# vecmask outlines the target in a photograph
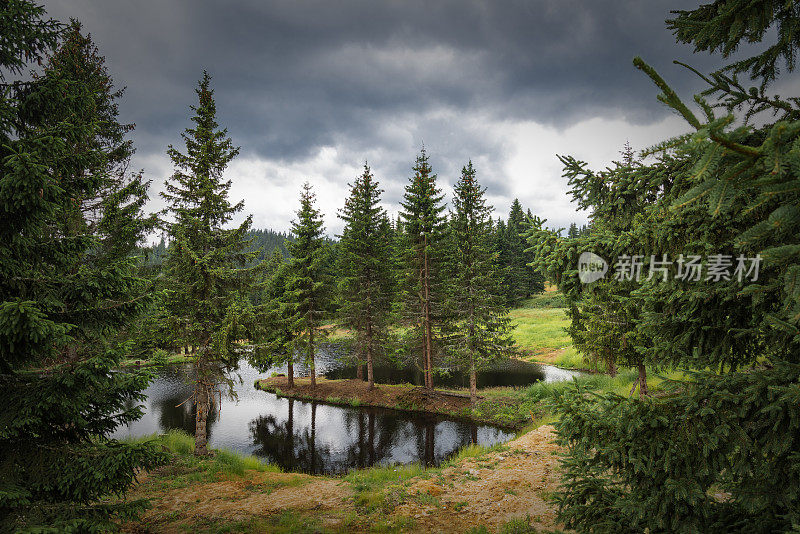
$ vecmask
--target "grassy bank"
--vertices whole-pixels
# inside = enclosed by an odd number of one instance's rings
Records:
[[[555,391],[573,387],[575,382],[590,390],[627,395],[637,377],[635,370],[623,370],[615,377],[599,373],[581,375],[570,381],[549,383],[539,382],[522,388],[502,387],[479,389],[480,399],[473,410],[465,390],[437,389],[430,393],[419,387],[410,385],[379,385],[370,392],[365,382],[354,379],[344,380],[328,380],[320,377],[316,388],[311,388],[309,378],[296,379],[294,388],[288,389],[284,376],[257,381],[256,387],[285,397],[351,407],[370,406],[401,410],[422,411],[483,423],[492,424],[519,431],[523,431],[553,420],[547,402]],[[662,377],[651,374],[647,380],[652,391],[657,391],[662,381]],[[669,372],[662,376],[673,379],[682,377],[679,372]]]
[[[551,468],[555,460],[548,430],[527,441],[491,447],[468,446],[437,467],[424,468],[418,465],[380,466],[352,471],[340,477],[286,473],[255,458],[226,451],[218,451],[210,458],[198,459],[193,456],[193,438],[179,430],[163,435],[140,439],[152,439],[172,452],[169,464],[140,476],[128,499],[149,498],[151,506],[140,519],[123,524],[123,532],[192,532],[197,534],[232,532],[316,533],[379,532],[427,532],[432,531],[498,533],[525,533],[553,527],[554,505],[547,500],[558,481]],[[537,503],[539,514],[530,514],[531,502]],[[501,514],[486,514],[500,507]]]
[[[511,334],[523,358],[529,361],[557,366],[561,368],[577,370],[594,370],[573,347],[571,340],[565,329],[569,326],[563,295],[550,288],[545,292],[535,295],[521,303],[519,307],[510,310],[510,319],[515,328]]]
[[[317,386],[312,389],[309,378],[296,378],[294,388],[288,388],[286,377],[276,377],[257,381],[255,387],[285,397],[308,401],[312,400],[328,404],[355,407],[369,406],[406,411],[422,411],[475,422],[493,424],[519,430],[530,422],[530,414],[513,411],[513,406],[506,406],[501,410],[472,410],[468,393],[460,390],[439,389],[429,392],[420,387],[407,384],[392,385],[379,384],[372,390],[368,390],[366,382],[355,379],[329,380],[321,377],[317,379]],[[500,405],[515,402],[512,399],[495,398],[492,403]],[[479,405],[486,402],[486,398],[480,400]]]

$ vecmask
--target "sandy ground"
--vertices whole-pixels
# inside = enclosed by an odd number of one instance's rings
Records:
[[[534,526],[550,529],[556,527],[554,508],[550,498],[558,486],[557,465],[558,447],[552,443],[552,426],[547,425],[534,430],[507,444],[509,449],[481,456],[478,460],[467,459],[455,466],[443,469],[442,476],[413,483],[411,492],[424,492],[439,500],[440,506],[406,503],[396,509],[395,514],[416,519],[416,530],[420,532],[463,532],[474,526],[484,524],[492,532],[510,519],[529,516]]]
[[[394,519],[410,518],[408,532],[465,532],[474,526],[485,525],[492,533],[510,519],[529,516],[534,526],[550,529],[556,527],[554,506],[549,499],[558,486],[556,447],[552,442],[552,426],[542,426],[508,443],[502,450],[482,454],[476,458],[467,458],[426,478],[418,478],[410,482],[406,501],[395,508],[390,517]],[[353,490],[346,480],[292,473],[271,473],[249,472],[247,477],[234,477],[212,482],[198,482],[179,489],[155,489],[151,483],[156,477],[144,476],[131,497],[151,497],[153,506],[138,523],[125,525],[125,532],[202,532],[201,525],[213,522],[217,524],[269,517],[288,511],[314,515],[326,527],[335,531],[369,531],[369,520],[354,527],[344,527],[346,521],[354,516]]]

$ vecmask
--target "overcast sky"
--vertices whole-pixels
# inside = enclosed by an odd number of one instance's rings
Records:
[[[676,58],[707,72],[721,61],[676,43],[664,23],[671,9],[689,9],[698,4],[681,0],[581,1],[393,1],[329,2],[240,0],[220,2],[189,0],[117,1],[59,0],[44,3],[50,15],[61,20],[80,19],[98,46],[117,85],[128,87],[120,106],[122,121],[136,123],[134,165],[153,181],[150,209],[163,207],[157,193],[173,170],[165,153],[168,143],[179,144],[181,131],[189,125],[189,106],[197,101],[194,89],[204,68],[212,75],[219,120],[242,151],[226,172],[233,183],[231,200],[245,199],[245,211],[254,215],[254,226],[287,231],[298,204],[300,185],[307,180],[314,186],[330,235],[342,229],[336,214],[366,159],[385,190],[384,205],[394,215],[422,143],[448,197],[463,165],[471,158],[496,210],[505,217],[514,198],[556,227],[587,220],[569,201],[556,154],[571,154],[600,169],[615,159],[627,139],[636,150],[687,130],[687,125],[656,100],[657,89],[630,62],[638,54],[652,65],[687,99],[702,88],[696,77],[671,62]]]

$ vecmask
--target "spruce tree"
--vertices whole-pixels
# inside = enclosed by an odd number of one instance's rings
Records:
[[[405,317],[411,322],[413,342],[420,355],[427,389],[433,389],[432,374],[434,355],[441,350],[441,329],[447,326],[446,300],[448,288],[446,274],[447,248],[446,220],[443,214],[445,207],[441,191],[436,184],[436,177],[431,168],[424,147],[413,166],[414,173],[405,189],[400,215],[402,219],[402,287]]]
[[[307,181],[303,186],[300,197],[300,209],[296,212],[297,218],[292,224],[292,234],[294,239],[288,246],[291,257],[289,261],[285,298],[290,310],[290,328],[294,336],[293,345],[298,353],[304,353],[306,363],[309,367],[312,387],[316,387],[315,353],[319,337],[324,337],[327,332],[319,329],[323,316],[330,303],[331,296],[330,281],[328,273],[330,257],[325,247],[323,220],[320,212],[315,206],[315,195]]]
[[[147,282],[138,276],[133,253],[148,224],[139,207],[146,198],[146,185],[122,173],[126,152],[114,149],[129,146],[122,138],[126,129],[115,120],[116,93],[94,45],[74,26],[65,32],[41,74],[10,80],[0,93],[0,270],[0,389],[4,408],[0,414],[0,531],[110,531],[117,519],[130,517],[145,506],[145,501],[115,502],[108,497],[124,494],[140,469],[149,469],[165,459],[151,444],[123,444],[107,438],[118,427],[142,416],[135,404],[148,380],[143,374],[115,372],[125,350],[111,341],[115,332],[138,311],[147,296]],[[44,9],[26,0],[11,0],[0,4],[0,79],[19,74],[29,63],[40,63],[59,39],[59,23],[44,18]],[[109,199],[105,195],[108,191],[134,183],[127,195]],[[111,130],[121,134],[109,139]]]
[[[297,337],[293,327],[293,307],[287,287],[289,278],[290,264],[277,247],[268,261],[264,270],[265,280],[263,284],[261,303],[254,307],[251,332],[254,349],[250,359],[252,364],[263,371],[277,364],[286,363],[288,388],[294,388],[294,379],[295,341]]]
[[[568,315],[572,321],[568,329],[575,346],[591,364],[604,364],[608,373],[615,375],[618,366],[636,368],[639,374],[634,386],[639,388],[640,395],[647,395],[646,363],[656,367],[659,362],[654,359],[647,360],[644,347],[648,342],[639,332],[642,301],[636,292],[640,281],[647,277],[646,269],[640,267],[638,277],[633,270],[633,258],[631,262],[630,279],[616,276],[614,264],[617,258],[639,256],[638,263],[643,264],[644,255],[638,239],[620,239],[620,235],[625,235],[636,227],[638,219],[655,198],[649,190],[637,191],[636,186],[652,171],[634,158],[629,146],[622,151],[622,158],[605,171],[596,173],[586,169],[585,164],[570,157],[561,158],[564,165],[564,176],[568,178],[573,198],[581,209],[591,209],[592,223],[596,231],[592,236],[564,239],[557,236],[554,232],[535,226],[529,231],[529,242],[535,245],[530,252],[538,252],[537,267],[548,271],[551,278],[564,292],[569,305]],[[584,252],[595,252],[610,261],[610,272],[602,279],[587,285],[577,283],[574,258]]]
[[[454,187],[453,210],[451,222],[454,255],[452,259],[454,270],[451,304],[459,319],[458,327],[448,340],[449,347],[461,365],[468,368],[470,379],[470,396],[473,407],[477,401],[477,370],[491,360],[510,354],[513,341],[510,336],[510,324],[507,310],[502,303],[499,280],[493,249],[491,226],[491,207],[486,205],[485,192],[477,180],[471,160],[462,170],[461,177]]]
[[[350,193],[339,216],[345,223],[339,244],[341,251],[341,271],[339,287],[342,304],[340,314],[342,321],[355,335],[357,353],[361,356],[358,367],[365,360],[367,367],[367,378],[369,389],[374,387],[373,361],[375,356],[381,353],[387,336],[388,320],[392,307],[393,280],[391,239],[386,212],[379,205],[382,190],[365,163],[363,172],[350,187]]]
[[[512,203],[506,227],[506,235],[504,239],[504,252],[507,269],[505,282],[508,302],[511,306],[517,304],[534,293],[544,290],[544,281],[541,275],[534,270],[529,264],[534,260],[531,254],[527,252],[526,235],[533,220],[529,209],[527,215],[523,210],[520,202],[516,197]]]
[[[790,72],[797,52],[795,5],[765,1],[718,0],[692,11],[681,12],[669,23],[681,39],[703,49],[733,52],[738,44],[768,35],[778,41],[760,48],[766,51],[701,77],[709,87],[694,99],[703,115],[695,114],[657,72],[638,57],[633,62],[662,90],[657,98],[682,116],[694,132],[663,142],[649,150],[653,161],[637,169],[608,174],[587,172],[579,162],[567,160],[572,183],[594,192],[593,208],[599,208],[605,221],[625,223],[624,230],[611,233],[603,222],[592,219],[591,232],[574,248],[552,236],[542,236],[537,253],[553,260],[551,273],[560,275],[560,286],[569,294],[579,287],[573,260],[587,243],[608,258],[625,249],[656,258],[698,255],[701,277],[679,279],[681,264],[671,266],[664,279],[654,268],[629,290],[626,300],[637,313],[634,331],[625,326],[641,356],[652,362],[674,364],[695,369],[684,380],[665,383],[661,396],[631,400],[614,394],[590,396],[580,389],[557,394],[553,404],[560,415],[556,430],[565,452],[559,517],[567,527],[583,532],[785,532],[800,524],[800,474],[796,451],[800,449],[800,405],[797,401],[800,372],[800,305],[798,301],[800,198],[798,187],[800,120],[797,100],[763,92],[777,74],[777,60],[784,58]],[[713,256],[727,255],[731,263],[728,277],[709,278]],[[747,71],[759,86],[746,89],[736,75]],[[740,257],[748,268],[761,259],[759,271],[736,274]]]
[[[243,210],[243,202],[232,205],[227,197],[232,183],[223,180],[222,175],[228,164],[238,153],[224,129],[219,129],[216,119],[216,107],[208,73],[204,72],[196,90],[199,104],[192,107],[194,127],[187,128],[181,135],[185,144],[185,153],[169,145],[168,154],[177,170],[166,183],[166,191],[162,194],[173,220],[169,226],[171,244],[165,268],[169,283],[165,303],[169,316],[169,321],[182,345],[196,346],[194,366],[195,380],[193,398],[196,410],[195,455],[207,455],[207,420],[210,411],[212,395],[219,391],[225,369],[235,366],[240,354],[234,345],[244,305],[242,292],[249,288],[254,268],[243,268],[257,253],[250,251],[246,235],[251,225],[250,215],[237,228],[225,228],[235,214]]]
[[[570,224],[567,236],[568,239],[573,239],[579,237],[579,231],[577,226],[574,222]]]

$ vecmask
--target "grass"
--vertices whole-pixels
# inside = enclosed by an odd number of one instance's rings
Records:
[[[472,459],[478,462],[485,456],[490,453],[503,451],[509,448],[503,444],[497,444],[488,447],[475,444],[470,444],[462,448],[453,456],[440,464],[439,469],[442,469],[460,464],[463,461],[467,459]]]
[[[591,390],[627,394],[637,376],[634,370],[623,370],[615,378],[602,374],[584,374],[567,381],[546,383],[538,382],[523,388],[494,388],[483,390],[484,400],[476,406],[477,416],[493,419],[507,425],[523,429],[521,434],[544,424],[552,423],[555,419],[548,409],[546,402],[555,392],[574,387],[575,382]],[[656,386],[660,380],[653,380],[648,385]]]
[[[500,534],[534,534],[540,531],[530,523],[534,518],[528,516],[524,518],[514,518],[503,524],[497,532]],[[474,527],[466,533],[468,534],[490,534],[490,533],[486,526],[482,525],[478,527]]]
[[[204,518],[186,526],[186,530],[198,534],[202,533],[215,534],[265,532],[280,534],[325,534],[337,531],[324,528],[321,519],[312,513],[305,513],[291,510],[267,518],[255,517],[244,520],[233,520],[225,518]]]
[[[569,369],[581,369],[594,368],[591,364],[587,363],[583,356],[579,353],[577,351],[574,347],[570,346],[562,352],[553,360],[552,364],[558,367]]]
[[[569,323],[563,308],[516,308],[510,311],[511,324],[515,326],[512,334],[516,343],[522,351],[533,355],[546,351],[551,351],[571,346],[571,340],[565,329]]]
[[[212,451],[212,455],[206,458],[194,457],[194,437],[181,430],[171,430],[164,434],[147,436],[135,438],[125,438],[129,442],[138,443],[153,441],[167,449],[175,455],[174,460],[185,474],[196,473],[191,478],[202,478],[195,475],[199,473],[209,475],[225,474],[243,476],[247,471],[268,472],[280,472],[280,468],[263,462],[256,457],[225,449]]]
[[[352,471],[345,476],[344,480],[350,483],[354,491],[354,504],[361,513],[368,513],[379,512],[383,514],[390,514],[394,508],[409,498],[407,487],[412,479],[421,475],[426,472],[425,467],[415,464],[401,466],[385,467],[373,467],[369,469]]]

